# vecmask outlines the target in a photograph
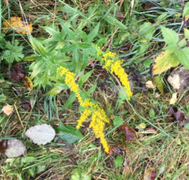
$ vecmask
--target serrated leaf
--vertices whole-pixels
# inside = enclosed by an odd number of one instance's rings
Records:
[[[162,73],[163,72],[171,68],[172,67],[176,67],[179,63],[179,61],[176,54],[175,53],[175,52],[167,50],[167,51],[162,52],[156,59],[155,62],[154,66],[153,64],[152,73],[153,75]]]
[[[172,44],[172,43],[176,44],[179,40],[179,35],[174,31],[168,28],[166,28],[162,26],[161,25],[161,29],[164,39],[164,41],[168,44]]]
[[[80,140],[83,136],[81,132],[74,127],[67,125],[69,126],[65,126],[61,125],[56,128],[56,132],[58,133],[58,137],[63,141],[71,143],[73,143]]]
[[[37,125],[29,128],[25,133],[26,136],[30,138],[33,142],[39,145],[43,144],[43,145],[48,143],[52,141],[54,139],[55,135],[55,131],[51,126],[46,124],[41,124],[43,125]]]
[[[183,17],[189,15],[189,3],[188,1],[185,5],[183,13]]]
[[[189,47],[185,47],[185,48],[179,51],[177,55],[178,59],[183,66],[188,70],[189,70]]]
[[[10,158],[18,157],[22,155],[25,155],[26,151],[26,147],[25,146],[20,140],[14,139],[9,139],[7,140],[2,140],[0,143],[3,144],[5,143],[7,145],[3,148],[5,148],[4,151],[5,155]]]

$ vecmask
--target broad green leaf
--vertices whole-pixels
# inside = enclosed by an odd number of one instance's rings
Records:
[[[179,51],[177,55],[178,59],[183,66],[188,70],[189,70],[189,47],[185,47],[185,48]]]
[[[139,31],[139,35],[142,36],[144,36],[146,39],[151,40],[150,36],[151,37],[152,37],[155,29],[150,22],[146,22],[140,27]]]
[[[115,158],[114,163],[115,167],[119,169],[120,168],[123,166],[123,159],[121,155],[119,155]]]
[[[56,129],[55,127],[56,133],[57,131],[58,136],[61,140],[65,142],[74,143],[80,140],[83,136],[81,132],[74,127],[67,125],[68,126],[59,125]]]
[[[127,28],[125,25],[114,17],[110,15],[108,15],[104,17],[104,21],[105,20],[110,24],[117,27],[118,28],[124,30],[128,29]]]
[[[88,38],[87,42],[92,42],[93,40],[97,35],[99,30],[100,24],[99,22],[95,27],[90,33],[88,36]]]
[[[41,55],[45,57],[48,55],[48,54],[44,46],[36,39],[31,36],[30,37],[30,41],[34,49]]]
[[[163,50],[176,51],[180,50],[179,49],[179,48],[176,43],[173,43],[168,45],[164,48],[163,49]]]
[[[57,85],[51,90],[46,94],[55,95],[56,95],[60,93],[63,89],[65,89],[69,88],[67,84],[63,84],[65,85]]]
[[[183,13],[183,17],[189,15],[189,3],[188,1],[185,5]]]
[[[113,122],[114,126],[114,127],[119,126],[123,124],[123,119],[119,116],[114,116]]]
[[[188,123],[183,127],[188,130],[189,130],[189,123]]]
[[[60,41],[60,35],[59,37],[60,32],[58,32],[54,29],[50,27],[46,26],[41,28],[43,28],[43,29],[51,35],[52,35],[54,39],[55,37],[58,41],[58,38]]]
[[[183,39],[179,41],[178,46],[181,47],[185,47],[187,43],[185,38],[183,38]]]
[[[76,98],[76,94],[74,93],[72,93],[67,101],[63,106],[62,109],[64,109],[68,107],[73,103]]]
[[[186,39],[189,39],[189,30],[185,28],[184,29],[184,35]]]
[[[176,44],[179,40],[179,35],[174,31],[168,28],[166,28],[162,26],[161,25],[161,29],[164,39],[164,41],[168,44],[172,44],[172,43]]]
[[[155,112],[154,109],[151,108],[149,112],[149,116],[152,118],[156,117],[155,116]]]
[[[177,57],[176,52],[167,50],[168,51],[164,51],[156,58],[155,63],[153,66],[152,70],[152,74],[155,75],[155,74],[159,74],[171,68],[172,67],[176,67],[179,63],[179,61]]]

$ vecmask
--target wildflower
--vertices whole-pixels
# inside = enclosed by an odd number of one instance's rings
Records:
[[[128,80],[128,76],[125,72],[123,68],[121,67],[122,61],[118,59],[117,60],[116,53],[109,52],[103,55],[103,59],[105,63],[104,67],[106,70],[112,72],[110,73],[115,73],[115,75],[119,78],[121,82],[124,87],[125,90],[126,88],[126,93],[128,96],[128,100],[130,100],[130,98],[132,95],[131,88],[130,90],[130,85]]]
[[[78,119],[78,124],[76,128],[79,129],[84,121],[90,116],[92,115],[92,120],[90,124],[90,128],[93,128],[94,133],[98,139],[99,137],[100,139],[100,141],[106,153],[109,149],[106,141],[104,135],[103,130],[104,132],[104,127],[105,123],[109,123],[109,121],[106,116],[104,110],[102,109],[96,104],[87,99],[84,101],[80,95],[79,90],[79,86],[75,83],[75,79],[74,81],[75,74],[71,72],[67,69],[63,67],[59,67],[58,69],[57,67],[57,76],[65,76],[65,83],[67,83],[71,89],[71,91],[75,92],[76,94],[76,96],[81,106],[84,107],[84,110],[79,120]]]

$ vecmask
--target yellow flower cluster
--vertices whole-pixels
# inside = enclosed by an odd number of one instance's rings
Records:
[[[103,58],[102,58],[105,63],[105,64],[104,68],[108,71],[112,72],[110,73],[115,73],[115,75],[117,75],[125,89],[126,89],[126,93],[128,96],[128,98],[126,99],[130,100],[130,99],[132,95],[132,94],[129,83],[128,79],[128,75],[126,74],[124,70],[121,66],[122,62],[121,60],[117,59],[116,54],[116,53],[109,52],[105,54],[104,53]],[[97,53],[97,55],[99,54],[101,53]],[[98,50],[99,52],[99,49]]]
[[[57,67],[57,75],[64,76],[65,76],[65,83],[66,83],[70,86],[71,90],[71,91],[75,92],[79,102],[80,102],[80,105],[85,108],[79,120],[78,119],[78,124],[76,128],[79,129],[84,121],[91,115],[92,115],[92,120],[90,124],[89,128],[93,128],[93,130],[97,138],[100,138],[100,141],[103,146],[104,150],[108,153],[109,150],[108,145],[104,137],[105,136],[103,130],[104,132],[104,128],[105,122],[108,123],[109,123],[109,121],[106,116],[104,110],[103,110],[96,104],[90,101],[89,99],[83,100],[79,93],[79,88],[77,84],[76,84],[74,80],[75,74],[71,72],[67,69],[63,67],[59,67],[58,69]]]

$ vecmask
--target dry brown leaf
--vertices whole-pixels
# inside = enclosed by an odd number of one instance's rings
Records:
[[[2,110],[5,114],[9,116],[11,114],[12,114],[14,108],[12,107],[14,106],[8,105],[4,106],[3,106]]]
[[[126,140],[126,141],[130,141],[135,137],[136,133],[132,128],[124,124],[120,126],[119,125],[118,130],[123,130],[125,132]]]

